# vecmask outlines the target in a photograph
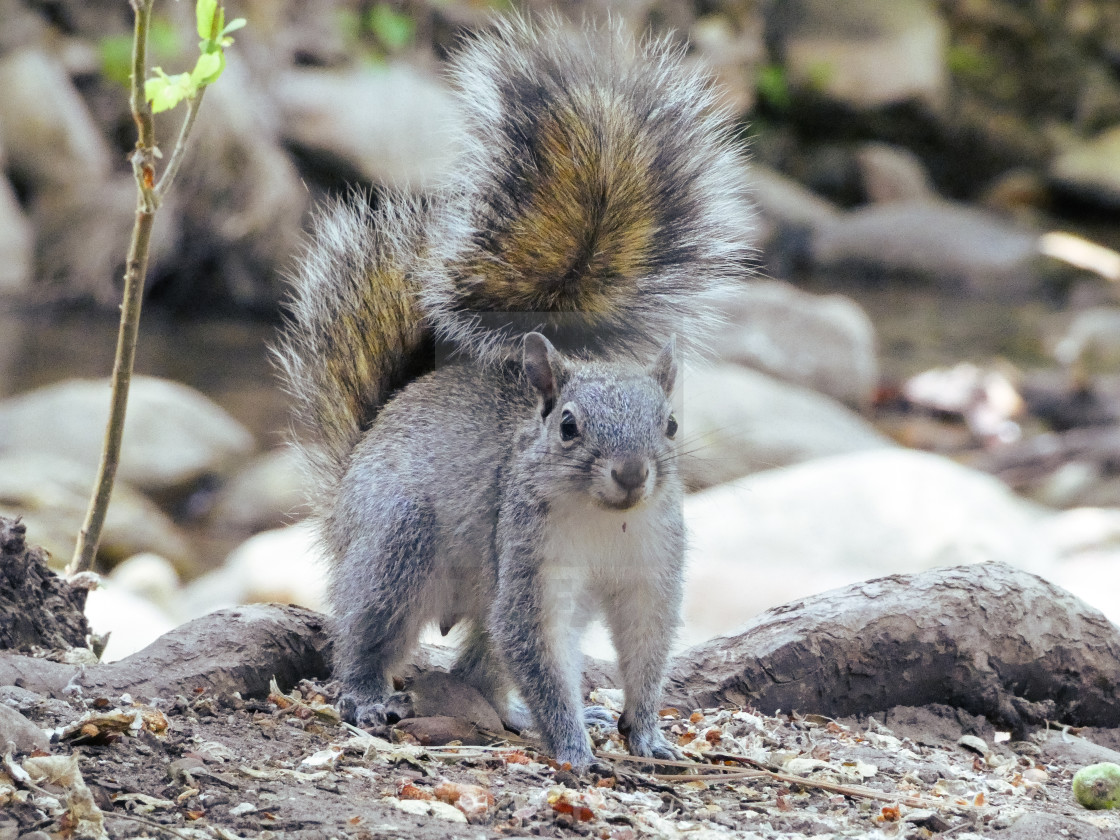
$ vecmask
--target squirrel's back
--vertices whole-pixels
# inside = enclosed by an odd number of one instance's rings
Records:
[[[433,338],[485,365],[506,357],[525,332],[539,328],[563,347],[603,357],[650,354],[674,334],[684,350],[703,345],[718,317],[713,300],[722,289],[750,274],[752,213],[746,196],[744,164],[731,118],[717,104],[711,78],[685,63],[684,50],[666,39],[634,40],[614,25],[570,29],[556,18],[539,23],[512,17],[468,41],[450,65],[463,125],[462,150],[446,183],[433,185],[424,203],[388,194],[372,212],[356,197],[338,203],[323,215],[293,283],[288,321],[277,351],[283,376],[296,404],[300,446],[311,469],[318,509],[328,509],[356,444],[383,404],[421,368],[434,364]]]

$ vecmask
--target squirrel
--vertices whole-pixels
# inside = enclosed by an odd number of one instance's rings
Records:
[[[292,278],[287,317],[275,350],[284,384],[295,402],[296,442],[312,482],[313,522],[331,565],[336,674],[343,683],[342,712],[350,722],[385,724],[390,670],[414,650],[425,625],[468,625],[454,671],[481,691],[515,731],[534,726],[556,761],[583,772],[593,761],[580,694],[579,631],[601,609],[616,646],[625,700],[618,727],[634,755],[665,759],[681,757],[657,726],[666,661],[679,622],[685,538],[672,397],[682,354],[700,349],[717,323],[717,296],[749,274],[752,215],[734,122],[717,104],[714,82],[666,38],[632,39],[611,23],[572,31],[558,20],[513,17],[463,43],[450,66],[464,125],[461,150],[451,175],[418,198],[387,189],[372,208],[359,194],[336,200],[316,216],[310,244]]]

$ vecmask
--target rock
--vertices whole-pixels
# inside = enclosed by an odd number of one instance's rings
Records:
[[[925,0],[851,0],[840,5],[826,0],[795,0],[779,5],[769,18],[770,27],[778,33],[788,76],[794,85],[806,88],[853,109],[867,110],[914,100],[935,110],[945,102],[949,76],[945,62],[949,33],[934,4]]]
[[[177,622],[166,612],[160,609],[147,598],[133,592],[111,580],[106,580],[99,588],[91,591],[87,596],[86,613],[92,631],[97,634],[110,634],[101,659],[103,663],[115,662],[143,649],[176,626]]]
[[[944,201],[898,201],[853,211],[819,232],[812,242],[812,261],[817,272],[866,279],[920,280],[945,291],[1001,300],[1016,300],[1038,291],[1042,281],[1035,232],[1006,223],[994,215],[960,204]]]
[[[166,559],[149,551],[129,557],[113,568],[107,579],[113,586],[133,595],[143,598],[169,615],[175,611],[175,607],[181,596],[181,585],[180,578],[174,566]]]
[[[1045,538],[1059,552],[1060,562],[1047,576],[1054,582],[1101,610],[1111,621],[1120,625],[1120,603],[1107,595],[1120,589],[1120,511],[1110,508],[1090,508],[1086,507],[1061,512],[1049,517],[1045,524]]]
[[[92,472],[86,467],[42,452],[0,455],[0,515],[23,518],[27,526],[30,541],[44,547],[52,556],[52,566],[59,569],[71,560],[78,531],[86,514],[93,482]],[[193,553],[187,541],[174,523],[150,500],[118,478],[107,514],[98,553],[100,565],[104,568],[142,551],[153,551],[169,559],[181,570],[191,571],[194,563]]]
[[[9,53],[35,42],[43,37],[47,29],[46,21],[34,10],[18,0],[3,0],[0,4],[0,16],[5,24],[0,30],[0,56]]]
[[[1112,306],[1096,306],[1076,313],[1065,332],[1055,345],[1053,352],[1056,359],[1066,368],[1083,363],[1093,370],[1108,369],[1115,370],[1120,369],[1120,308]]]
[[[424,746],[434,746],[445,745],[455,741],[467,745],[483,745],[492,743],[494,739],[492,735],[485,734],[479,731],[478,727],[468,721],[459,718],[447,716],[422,716],[405,719],[396,724],[395,728],[415,738],[416,742]],[[498,732],[505,731],[499,727]]]
[[[723,359],[758,369],[789,382],[824,393],[848,405],[861,408],[869,405],[878,383],[879,374],[874,327],[866,314],[856,303],[840,295],[818,296],[803,292],[788,283],[762,280],[739,286],[721,305],[729,324],[712,343]]]
[[[1014,821],[1007,829],[1000,832],[998,836],[1004,840],[1054,840],[1054,838],[1068,838],[1068,840],[1105,840],[1114,835],[1111,831],[1099,828],[1075,817],[1034,812],[1025,814]]]
[[[897,201],[934,198],[935,192],[923,163],[917,155],[907,149],[882,143],[864,143],[856,152],[856,159],[859,169],[865,197],[871,203],[885,203]]]
[[[27,544],[25,523],[0,517],[0,650],[30,651],[35,650],[66,650],[85,646],[89,628],[84,612],[87,591],[72,584],[49,571],[45,554],[40,547]]]
[[[0,175],[0,296],[26,291],[31,282],[33,273],[34,233],[30,223],[19,203],[8,179]],[[0,155],[0,172],[3,166],[2,155]]]
[[[289,524],[305,503],[306,484],[298,459],[292,450],[283,448],[259,456],[230,479],[220,490],[209,518],[212,528],[226,533],[231,532],[252,533]]]
[[[1034,735],[1031,740],[1039,746],[1043,761],[1084,766],[1101,763],[1120,764],[1120,752],[1098,744],[1084,738],[1065,732],[1050,730],[1045,730]]]
[[[780,227],[803,228],[812,232],[830,223],[840,216],[840,210],[830,202],[809,190],[796,181],[762,164],[752,164],[746,173],[753,198],[762,217]]]
[[[16,710],[0,702],[0,749],[9,742],[14,743],[17,752],[30,752],[36,749],[43,750],[49,750],[50,740],[44,731],[29,721]]]
[[[894,445],[862,418],[828,397],[739,366],[725,364],[712,368],[688,370],[682,388],[684,406],[679,416],[682,425],[685,455],[681,459],[681,473],[689,490],[701,489],[759,471],[797,463],[825,456]]]
[[[219,608],[254,602],[275,602],[300,605],[319,610],[326,609],[326,568],[312,527],[307,522],[290,527],[257,534],[235,549],[227,558],[221,567],[194,580],[186,588],[179,605],[179,619],[191,618]]]
[[[0,99],[0,144],[5,147],[12,173],[34,194],[51,189],[91,191],[108,176],[111,166],[110,151],[96,124],[60,63],[41,49],[29,48],[10,53],[0,58],[0,87],[5,93]]]
[[[492,732],[503,732],[504,728],[498,713],[477,689],[451,674],[433,671],[421,674],[409,683],[406,690],[410,700],[413,716],[423,718],[448,717],[467,722],[475,727]]]
[[[92,302],[103,307],[119,306],[128,245],[136,213],[136,184],[131,174],[109,177],[94,190],[51,190],[38,196],[32,207],[32,221],[35,231],[36,284],[53,299],[81,303]],[[176,258],[181,230],[178,190],[173,190],[163,201],[153,223],[149,257],[149,277],[161,274],[169,263]]]
[[[294,69],[277,79],[274,89],[282,113],[285,139],[302,153],[347,176],[355,176],[367,182],[416,187],[438,179],[448,171],[455,148],[453,129],[456,106],[448,91],[426,73],[406,65],[395,64],[387,68],[358,68],[344,72],[318,69]]]
[[[787,176],[760,164],[752,164],[746,174],[753,198],[761,218],[758,246],[765,255],[767,265],[772,275],[790,274],[808,260],[810,244],[815,233],[822,227],[834,221],[840,214],[839,208]]]
[[[226,472],[254,449],[253,435],[216,404],[186,385],[153,377],[139,376],[132,379],[118,478],[142,490],[170,494],[188,493],[202,477]],[[68,380],[0,402],[0,454],[39,452],[71,460],[92,477],[98,463],[110,399],[108,380]]]
[[[1057,554],[1045,538],[1043,510],[1014,496],[1001,482],[941,457],[903,449],[885,448],[826,458],[756,474],[687,497],[684,510],[690,539],[684,642],[694,642],[734,628],[765,609],[812,594],[888,573],[916,572],[937,566],[1000,560],[1030,571],[1052,570]]]
[[[1120,126],[1115,126],[1087,141],[1081,142],[1055,157],[1050,166],[1049,177],[1055,187],[1081,200],[1114,209],[1120,209]]]

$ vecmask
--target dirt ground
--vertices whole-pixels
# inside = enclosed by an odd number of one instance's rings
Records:
[[[618,733],[593,730],[604,766],[582,778],[553,766],[524,742],[482,746],[421,746],[415,740],[455,725],[451,719],[429,718],[409,736],[397,729],[384,740],[338,722],[330,686],[305,682],[287,695],[275,691],[266,701],[202,695],[144,706],[116,696],[51,700],[15,687],[0,688],[0,700],[51,734],[50,756],[7,753],[0,774],[0,840],[83,837],[296,838],[590,837],[753,838],[831,837],[1091,839],[1120,837],[1120,811],[1086,811],[1071,796],[1071,777],[1082,765],[1120,759],[1120,730],[1042,730],[1012,743],[980,719],[947,707],[896,708],[881,719],[833,720],[811,714],[764,716],[747,709],[664,710],[662,726],[697,763],[692,772],[625,761]],[[606,689],[593,698],[609,708],[619,698]]]

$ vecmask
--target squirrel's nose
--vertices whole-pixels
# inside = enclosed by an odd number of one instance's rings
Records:
[[[611,476],[616,483],[627,491],[632,491],[642,487],[649,475],[649,466],[646,460],[636,456],[631,456],[614,465],[611,470]]]

